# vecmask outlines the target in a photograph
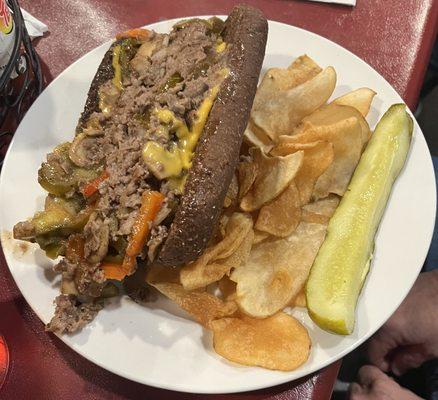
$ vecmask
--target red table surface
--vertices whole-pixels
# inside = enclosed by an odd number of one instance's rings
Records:
[[[0,251],[0,385],[5,381],[0,391],[0,399],[193,399],[198,398],[227,399],[329,399],[340,363],[335,363],[313,375],[295,382],[259,391],[242,394],[205,396],[164,391],[128,381],[104,370],[76,354],[55,336],[44,332],[43,325],[31,310],[13,282],[3,257]],[[415,107],[432,46],[436,36],[438,13],[438,0],[358,0],[356,8],[294,0],[255,0],[246,2],[261,8],[269,19],[285,22],[317,33],[342,45],[368,62],[392,84],[411,108]],[[49,25],[50,34],[35,42],[48,83],[70,64],[96,46],[111,38],[119,31],[171,18],[193,15],[227,14],[236,1],[228,0],[175,0],[171,1],[135,0],[20,0],[21,6]],[[4,364],[10,359],[9,369],[5,375]]]

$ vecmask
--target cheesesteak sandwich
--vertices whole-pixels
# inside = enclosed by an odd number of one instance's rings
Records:
[[[222,211],[224,200],[237,164],[244,130],[247,124],[264,55],[267,35],[267,21],[258,10],[245,6],[236,6],[225,22],[218,18],[185,20],[177,23],[168,35],[142,29],[136,29],[120,34],[105,55],[93,80],[73,141],[61,144],[50,153],[38,172],[39,183],[48,193],[43,210],[27,221],[18,223],[14,228],[14,238],[35,242],[52,258],[63,257],[54,269],[62,274],[61,295],[57,297],[55,315],[48,325],[49,330],[60,332],[74,332],[91,320],[102,307],[102,298],[111,296],[120,289],[116,281],[126,282],[140,268],[138,264],[157,263],[170,268],[194,261],[202,254],[211,239]]]

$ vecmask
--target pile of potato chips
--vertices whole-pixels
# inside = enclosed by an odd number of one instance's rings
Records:
[[[213,345],[216,352],[231,361],[241,364],[287,371],[295,369],[306,361],[309,355],[311,344],[307,330],[295,319],[283,311],[287,307],[305,306],[304,288],[313,262],[326,234],[327,224],[345,191],[371,133],[365,118],[375,94],[371,89],[364,88],[351,92],[327,104],[336,84],[336,72],[331,66],[323,70],[309,57],[301,56],[286,69],[274,68],[267,71],[258,89],[247,130],[240,163],[225,200],[224,211],[216,237],[202,256],[196,261],[179,269],[151,267],[146,281],[185,310],[207,329],[213,331]]]

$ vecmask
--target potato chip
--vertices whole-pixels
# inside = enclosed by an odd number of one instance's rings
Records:
[[[326,231],[326,225],[306,223],[301,222],[293,234],[286,238],[274,238],[266,240],[252,248],[248,261],[232,272],[230,278],[237,283],[237,301],[240,309],[245,313],[253,317],[264,318],[274,314],[288,305],[301,289],[306,281],[313,261],[324,239]]]
[[[341,105],[333,102],[320,108],[313,113],[304,118],[302,122],[293,133],[297,134],[303,131],[310,124],[313,126],[325,126],[332,125],[344,120],[354,117],[358,120],[362,130],[362,143],[364,148],[371,135],[371,131],[367,122],[360,112],[354,107],[347,105]]]
[[[237,268],[242,264],[246,263],[248,257],[254,240],[254,233],[252,229],[243,237],[239,246],[229,257],[215,260],[207,265],[209,271],[203,274],[212,278],[208,279],[211,280],[208,284],[218,281],[221,277],[228,273],[233,268]]]
[[[306,55],[303,55],[296,59],[287,69],[281,68],[270,68],[265,74],[259,86],[255,100],[256,106],[261,106],[265,95],[271,95],[276,92],[288,90],[304,83],[319,74],[323,70],[311,58]]]
[[[227,208],[231,206],[236,203],[238,196],[239,188],[237,175],[235,173],[233,176],[229,187],[224,201],[224,207]]]
[[[218,281],[218,286],[221,293],[222,299],[225,301],[231,301],[231,300],[235,301],[236,299],[236,283],[231,280],[228,276],[225,276]]]
[[[271,68],[265,73],[259,86],[253,103],[253,110],[263,109],[268,101],[271,101],[279,91],[287,91],[308,81],[317,75],[323,70],[309,57],[305,55],[296,59],[287,69],[281,68]]]
[[[338,122],[331,125],[315,126],[307,122],[301,132],[293,136],[284,136],[281,138],[282,142],[272,151],[281,154],[287,151],[288,147],[294,144],[310,143],[316,141],[325,141],[333,144],[334,156],[333,162],[323,174],[317,179],[312,196],[315,200],[326,197],[331,193],[334,193],[342,196],[347,188],[348,184],[361,155],[362,149],[362,129],[357,117],[352,117]]]
[[[306,308],[307,306],[307,304],[305,292],[305,285],[304,285],[300,292],[297,295],[292,301],[290,305],[292,307],[299,307]]]
[[[254,183],[250,189],[242,199],[240,205],[241,209],[245,211],[253,211],[258,209],[265,204],[277,197],[289,184],[295,176],[302,164],[304,152],[300,151],[284,157],[273,157],[265,155],[260,149],[254,148],[252,152],[254,162],[257,166],[257,175]]]
[[[275,142],[280,135],[290,134],[302,119],[317,109],[326,102],[333,92],[336,82],[336,72],[332,67],[328,67],[311,79],[299,85],[288,90],[278,90],[271,92],[263,96],[260,94],[258,100],[254,103],[251,115],[252,121],[260,128]]]
[[[283,148],[284,152],[288,154],[303,150],[304,152],[304,159],[301,167],[294,180],[300,195],[301,205],[307,204],[310,200],[316,181],[327,169],[332,164],[334,157],[333,143],[321,141],[317,141],[318,142],[300,144],[300,143],[290,145],[286,148]],[[274,154],[277,155],[287,155],[285,154]]]
[[[238,267],[241,263],[245,262],[249,254],[253,241],[253,235],[252,228],[253,224],[251,216],[241,213],[233,213],[228,222],[225,228],[225,234],[223,240],[211,247],[207,248],[203,255],[194,262],[182,267],[180,274],[180,279],[181,283],[185,289],[190,290],[204,287],[220,279],[234,267]]]
[[[268,153],[272,148],[274,144],[267,134],[260,128],[258,127],[250,120],[248,125],[244,133],[244,141],[252,147],[257,147],[261,149],[264,153]]]
[[[181,269],[180,279],[185,289],[195,289],[204,287],[221,279],[225,275],[229,273],[232,268],[236,268],[245,263],[248,259],[253,242],[254,233],[251,229],[248,234],[243,239],[239,247],[228,258],[217,260],[203,266],[200,264],[196,264],[196,262]],[[190,267],[195,264],[198,266],[194,268]]]
[[[218,241],[225,236],[226,229],[226,225],[227,225],[231,215],[229,213],[225,212],[220,216],[218,227],[218,232],[217,232],[215,237],[210,244],[210,245]],[[213,240],[216,239],[216,241]]]
[[[302,207],[302,220],[306,222],[314,223],[327,224],[334,213],[340,201],[339,197],[335,195],[330,195],[328,197],[306,205]]]
[[[281,312],[266,319],[257,319],[244,316],[240,318],[223,318],[211,322],[211,327],[213,331],[213,345],[216,352],[223,357],[230,361],[249,366],[258,366],[273,370],[290,371],[302,365],[309,357],[311,342],[306,329],[294,318]]]
[[[269,233],[257,230],[256,228],[254,231],[254,236],[253,245],[260,243],[266,239],[271,236]]]
[[[189,314],[197,321],[206,328],[209,328],[211,321],[228,316],[233,315],[237,310],[236,302],[230,301],[223,301],[211,294],[204,291],[188,291],[183,288],[182,285],[176,283],[158,282],[155,283],[149,282],[153,286],[164,295],[177,304]]]
[[[361,113],[363,117],[366,117],[368,113],[372,103],[373,99],[376,94],[376,92],[371,89],[367,88],[361,88],[350,92],[334,100],[333,103],[341,105],[345,105],[353,107]]]
[[[260,210],[255,226],[259,231],[263,231],[275,236],[282,237],[288,237],[297,227],[301,218],[301,207],[300,194],[294,180],[278,197],[271,202],[263,206]]]
[[[255,181],[257,174],[257,166],[254,162],[250,162],[244,161],[246,162],[240,162],[238,166],[239,194],[239,199],[242,199],[248,192]]]
[[[291,63],[287,69],[294,72],[294,86],[295,86],[309,80],[318,74],[323,70],[315,61],[305,54],[299,57]]]

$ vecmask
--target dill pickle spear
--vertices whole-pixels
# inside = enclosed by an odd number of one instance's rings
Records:
[[[387,111],[378,124],[362,156],[350,182],[348,189],[329,223],[326,238],[320,249],[312,267],[306,288],[307,306],[311,317],[322,329],[339,334],[351,334],[354,328],[356,303],[360,292],[368,272],[374,247],[374,238],[394,182],[404,165],[410,145],[413,128],[413,123],[403,104],[395,104]]]

